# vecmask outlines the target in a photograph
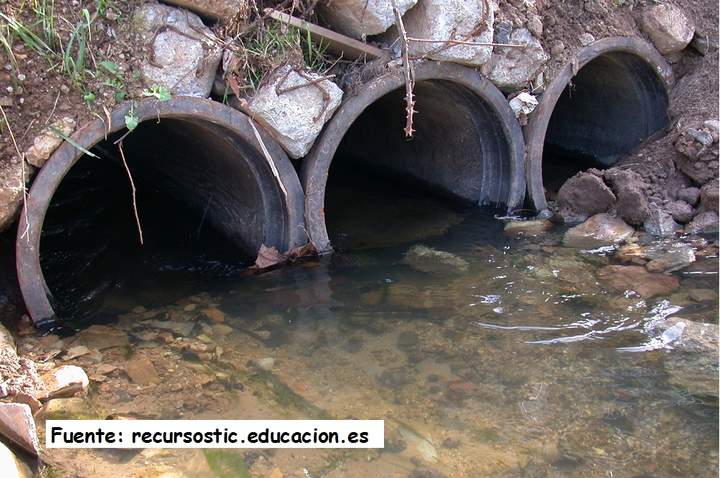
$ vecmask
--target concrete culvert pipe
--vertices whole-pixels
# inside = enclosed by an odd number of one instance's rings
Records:
[[[417,113],[414,119],[415,135],[408,142],[403,131],[406,121],[404,104],[405,86],[402,68],[393,70],[358,87],[358,93],[345,99],[303,162],[301,176],[305,192],[306,224],[309,236],[319,251],[328,253],[331,249],[325,214],[326,190],[331,164],[339,151],[350,152],[355,159],[353,167],[381,169],[396,177],[413,180],[425,187],[460,200],[480,205],[503,205],[510,209],[522,206],[525,191],[524,150],[522,131],[505,98],[494,85],[472,69],[447,63],[423,62],[415,65],[416,83],[414,89]]]
[[[649,44],[641,39],[628,37],[614,37],[601,40],[581,50],[574,60],[565,65],[545,91],[538,106],[532,114],[525,129],[527,149],[527,179],[530,198],[538,212],[547,209],[545,190],[556,192],[565,181],[578,172],[593,167],[603,169],[611,166],[641,143],[668,126],[669,89],[673,82],[672,70],[660,54]]]
[[[238,249],[237,261],[252,261],[262,243],[285,251],[307,242],[303,224],[303,193],[296,173],[281,147],[258,127],[256,131],[242,113],[211,100],[180,97],[165,102],[147,100],[136,103],[132,111],[141,124],[122,139],[123,150],[137,188],[137,205],[146,242],[162,248],[185,223],[193,235],[210,229]],[[102,223],[101,227],[89,228],[87,234],[75,234],[72,240],[80,241],[81,251],[87,241],[111,254],[103,244],[129,228],[134,236],[124,240],[139,248],[129,181],[115,142],[126,134],[125,119],[131,105],[124,105],[112,112],[110,126],[100,119],[80,129],[54,153],[36,177],[21,216],[16,243],[17,274],[26,306],[36,326],[50,323],[56,317],[54,284],[44,276],[44,248],[49,236],[71,236],[71,229],[89,224],[62,224],[65,219],[58,210],[82,216],[82,221]],[[171,199],[158,210],[151,211],[150,203],[158,190]],[[133,262],[134,256],[119,259]]]

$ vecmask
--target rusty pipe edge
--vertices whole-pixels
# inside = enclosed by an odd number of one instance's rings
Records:
[[[379,120],[392,122],[378,127],[375,121],[360,121],[357,148],[365,152],[365,159],[386,168],[385,161],[399,163],[395,171],[409,176],[452,195],[479,204],[505,204],[509,210],[522,206],[525,192],[524,141],[521,129],[503,94],[477,71],[457,64],[425,61],[415,63],[416,134],[413,140],[406,143],[402,131],[405,120],[404,95],[405,82],[402,69],[395,69],[375,78],[358,88],[358,94],[345,98],[301,165],[301,179],[305,192],[305,208],[307,233],[319,252],[328,253],[332,250],[326,226],[324,209],[327,181],[333,159],[343,139],[366,110],[380,107]],[[409,144],[410,151],[402,149],[401,143]],[[393,145],[388,147],[390,135]]]
[[[167,101],[149,99],[121,105],[112,111],[109,126],[102,120],[94,121],[77,130],[70,138],[80,147],[89,150],[115,133],[125,130],[125,117],[132,109],[142,124],[127,137],[127,141],[139,133],[143,126],[158,128],[165,123],[165,127],[176,128],[175,139],[192,142],[212,141],[219,144],[196,145],[192,150],[208,151],[207,157],[194,158],[215,173],[211,179],[221,179],[215,182],[205,182],[204,186],[216,187],[225,201],[243,194],[242,181],[253,181],[259,202],[255,211],[248,212],[239,210],[246,206],[242,201],[219,208],[215,224],[237,243],[254,233],[252,247],[259,247],[258,240],[284,251],[307,243],[303,222],[303,192],[297,175],[283,149],[257,125],[263,146],[258,141],[249,118],[240,112],[211,100],[188,97],[178,97]],[[68,172],[84,154],[81,149],[65,141],[49,159],[35,179],[22,212],[16,240],[16,269],[23,298],[30,316],[37,327],[45,330],[55,322],[56,315],[51,304],[40,261],[40,242],[44,219],[54,194]],[[175,167],[173,176],[182,176],[182,163],[167,163]],[[191,196],[200,193],[186,186],[183,191]],[[162,151],[166,153],[178,145],[164,145]],[[273,163],[271,167],[263,151],[264,145]],[[253,224],[249,226],[242,222],[253,217]],[[250,227],[258,229],[248,233]]]
[[[544,211],[548,208],[543,185],[543,155],[546,138],[553,113],[564,91],[590,62],[603,57],[612,58],[613,54],[627,55],[647,66],[646,72],[652,72],[653,78],[642,78],[643,73],[635,71],[634,83],[625,85],[628,91],[634,91],[639,95],[643,94],[641,82],[645,80],[656,80],[662,87],[664,98],[659,98],[660,101],[669,102],[669,92],[675,81],[671,66],[651,44],[641,38],[631,37],[609,37],[600,40],[584,48],[570,61],[563,67],[544,92],[537,107],[529,117],[528,124],[524,127],[525,142],[527,150],[525,170],[527,175],[528,196],[538,213]],[[641,106],[646,106],[653,98],[640,98]],[[638,144],[657,131],[648,131],[645,138],[638,138]],[[622,60],[615,59],[617,64],[622,63]]]

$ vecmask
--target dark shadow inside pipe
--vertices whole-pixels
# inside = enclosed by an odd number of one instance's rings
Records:
[[[394,90],[368,106],[352,125],[342,140],[333,160],[329,175],[325,204],[328,232],[335,248],[347,241],[357,245],[351,236],[365,233],[371,229],[379,230],[391,226],[382,221],[399,222],[425,219],[430,230],[436,219],[432,216],[471,206],[499,204],[507,199],[511,173],[509,164],[510,149],[500,120],[490,106],[467,88],[449,81],[434,80],[418,82],[415,87],[417,113],[414,118],[415,135],[411,140],[406,139],[404,129],[406,122],[403,88]],[[376,220],[354,221],[353,230],[348,230],[348,216],[357,202],[377,202]],[[404,218],[397,209],[400,202],[418,205]],[[439,198],[448,206],[436,208]],[[377,236],[372,243],[378,244]]]
[[[210,281],[237,273],[253,259],[262,241],[266,218],[261,187],[273,188],[246,167],[238,167],[240,154],[258,154],[245,149],[241,142],[232,141],[229,131],[207,122],[171,119],[145,122],[122,140],[123,150],[137,190],[136,202],[144,241],[140,246],[129,179],[115,141],[128,131],[117,133],[90,149],[97,158],[85,154],[71,169],[54,195],[43,225],[40,254],[44,276],[55,311],[65,319],[81,319],[91,313],[96,321],[98,311],[109,314],[117,313],[136,304],[160,304],[203,289]]]
[[[557,191],[566,180],[578,172],[591,167],[603,169],[611,166],[650,136],[667,126],[669,101],[666,89],[661,78],[648,62],[633,54],[622,52],[611,52],[599,56],[584,66],[565,88],[554,109],[548,126],[543,153],[543,180],[547,191]]]

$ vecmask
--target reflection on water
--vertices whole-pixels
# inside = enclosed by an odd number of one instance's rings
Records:
[[[166,284],[142,281],[143,293],[130,296],[121,288],[108,300],[115,310],[125,309],[113,326],[128,333],[136,355],[150,358],[163,379],[160,384],[134,385],[118,373],[97,384],[93,402],[108,413],[161,418],[280,418],[323,417],[386,419],[386,449],[379,451],[282,450],[232,453],[245,464],[251,476],[386,477],[642,477],[715,476],[718,463],[718,399],[691,393],[676,380],[675,329],[658,330],[656,325],[676,314],[696,322],[717,322],[717,257],[712,252],[678,274],[680,288],[651,299],[608,288],[598,281],[594,271],[613,262],[613,251],[583,252],[562,247],[560,229],[534,238],[506,238],[492,211],[449,208],[435,203],[432,214],[406,215],[418,209],[413,196],[384,197],[394,205],[383,209],[380,199],[354,203],[350,214],[335,216],[331,227],[343,248],[331,257],[304,262],[253,277],[227,276],[194,284],[195,292],[169,303],[152,297],[167,297]],[[56,452],[57,462],[72,460],[78,470],[126,474],[150,469],[179,476],[213,476],[213,468],[201,454],[145,451],[124,463],[101,454]],[[456,255],[469,263],[468,271],[420,272],[404,261],[407,249],[418,243]],[[170,322],[196,324],[189,336],[182,337],[157,324]],[[103,363],[127,360],[126,352],[104,351]],[[221,322],[203,310],[218,308],[225,314]],[[425,218],[429,218],[431,237],[420,237]],[[409,234],[394,234],[408,220]]]

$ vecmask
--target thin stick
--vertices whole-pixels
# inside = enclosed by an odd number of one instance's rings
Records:
[[[394,12],[398,29],[403,42],[402,46],[405,77],[406,91],[405,99],[406,103],[406,124],[404,131],[407,138],[412,138],[414,133],[413,124],[413,117],[416,112],[414,108],[415,103],[413,89],[414,89],[415,77],[414,69],[410,61],[408,37],[403,22],[401,13],[398,8],[395,0],[391,0],[392,7]]]
[[[285,188],[281,178],[272,158],[264,143],[260,134],[256,127],[252,118],[248,116],[248,121],[253,130],[254,134],[269,165],[273,174],[276,178],[278,182],[279,186],[283,193],[286,200],[288,198],[288,194]]]
[[[521,44],[507,44],[497,43],[475,42],[470,41],[447,39],[449,40],[442,40],[424,39],[411,37],[407,37],[407,42],[430,43],[445,43],[457,45],[482,46],[485,47],[489,46],[496,47],[521,48],[525,48],[529,45]]]
[[[114,143],[117,144],[119,149],[120,155],[124,166],[128,176],[132,192],[132,204],[138,230],[140,244],[144,245],[143,235],[143,231],[141,225],[137,207],[136,196],[136,190],[131,172],[128,165],[124,154],[123,147],[122,138]]]
[[[19,157],[21,164],[21,178],[22,184],[21,184],[23,195],[23,208],[26,227],[20,237],[25,238],[29,241],[29,223],[27,203],[26,175],[25,166],[25,156],[20,150],[18,146],[13,132],[5,112],[1,105],[0,108],[0,112],[1,112],[16,151]]]

